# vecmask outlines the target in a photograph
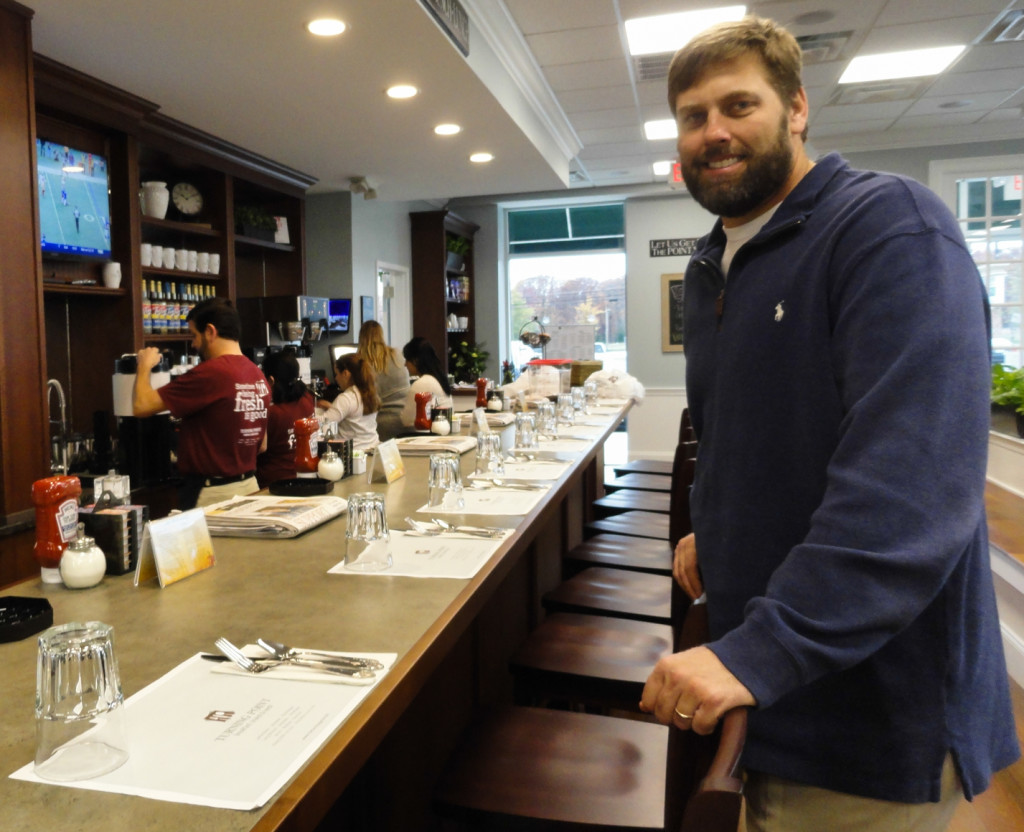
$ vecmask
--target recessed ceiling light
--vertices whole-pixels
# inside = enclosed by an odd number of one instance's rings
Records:
[[[965,49],[964,45],[951,46],[903,51],[856,57],[852,60],[839,80],[843,84],[926,76],[938,74],[948,67]]]
[[[666,176],[671,172],[673,161],[659,161],[652,164],[653,175],[657,176]]]
[[[678,133],[677,125],[675,119],[661,119],[649,121],[644,123],[644,129],[645,135],[648,140],[654,140],[673,139],[677,137]]]
[[[418,94],[418,89],[414,86],[410,85],[400,84],[391,87],[387,89],[387,95],[392,98],[399,99],[404,99],[413,97]]]
[[[470,155],[470,161],[476,163],[486,163],[492,161],[494,157],[492,154],[485,152],[478,152]]]
[[[434,132],[439,135],[454,135],[460,132],[462,128],[458,125],[453,123],[443,123],[438,125],[434,128]]]
[[[694,36],[705,29],[717,23],[741,19],[745,15],[746,7],[741,5],[720,8],[683,12],[625,20],[626,37],[631,55],[656,54],[674,52],[683,46]]]
[[[339,35],[344,32],[346,28],[346,24],[338,19],[325,18],[313,20],[307,24],[307,30],[314,35],[326,37]]]

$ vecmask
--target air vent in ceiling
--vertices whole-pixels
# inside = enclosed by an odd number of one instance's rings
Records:
[[[646,81],[662,81],[667,79],[669,67],[674,53],[660,53],[637,56],[633,56],[634,70],[637,82]]]
[[[803,61],[806,65],[838,60],[842,52],[853,33],[851,30],[842,32],[827,33],[799,36],[797,40],[803,52]]]
[[[912,99],[918,97],[926,86],[932,79],[911,79],[873,82],[857,84],[841,85],[828,101],[828,105],[872,104]]]
[[[980,43],[1024,42],[1024,10],[1011,10],[1001,16],[981,39]]]

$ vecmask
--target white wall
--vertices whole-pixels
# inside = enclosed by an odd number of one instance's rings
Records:
[[[683,273],[690,257],[650,257],[650,240],[676,238],[701,237],[711,229],[714,218],[686,195],[673,193],[664,197],[630,199],[625,204],[626,250],[626,295],[628,371],[644,385],[647,394],[641,406],[634,408],[628,419],[629,458],[673,459],[679,419],[685,403],[685,360],[682,352],[662,352],[661,311],[662,274]]]

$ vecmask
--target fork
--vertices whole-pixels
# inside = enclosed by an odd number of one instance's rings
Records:
[[[218,638],[214,645],[226,656],[242,669],[250,673],[259,673],[283,664],[308,668],[331,674],[357,678],[373,678],[377,674],[372,670],[365,667],[347,667],[322,663],[314,660],[291,658],[285,660],[273,659],[263,659],[255,660],[245,655],[240,649],[224,638]]]

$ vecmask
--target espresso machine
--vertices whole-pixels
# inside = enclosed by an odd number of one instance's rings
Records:
[[[276,346],[312,344],[326,337],[328,326],[328,311],[329,299],[303,295],[239,298],[236,305],[242,321],[242,343],[249,346]]]
[[[132,389],[135,377],[136,359],[135,354],[127,354],[116,360],[112,380],[114,413],[116,417],[118,442],[117,470],[130,476],[132,486],[155,485],[174,477],[172,455],[176,448],[176,432],[169,411],[144,418],[134,417],[132,407]],[[171,381],[170,363],[165,356],[151,373],[151,383],[156,390]]]

